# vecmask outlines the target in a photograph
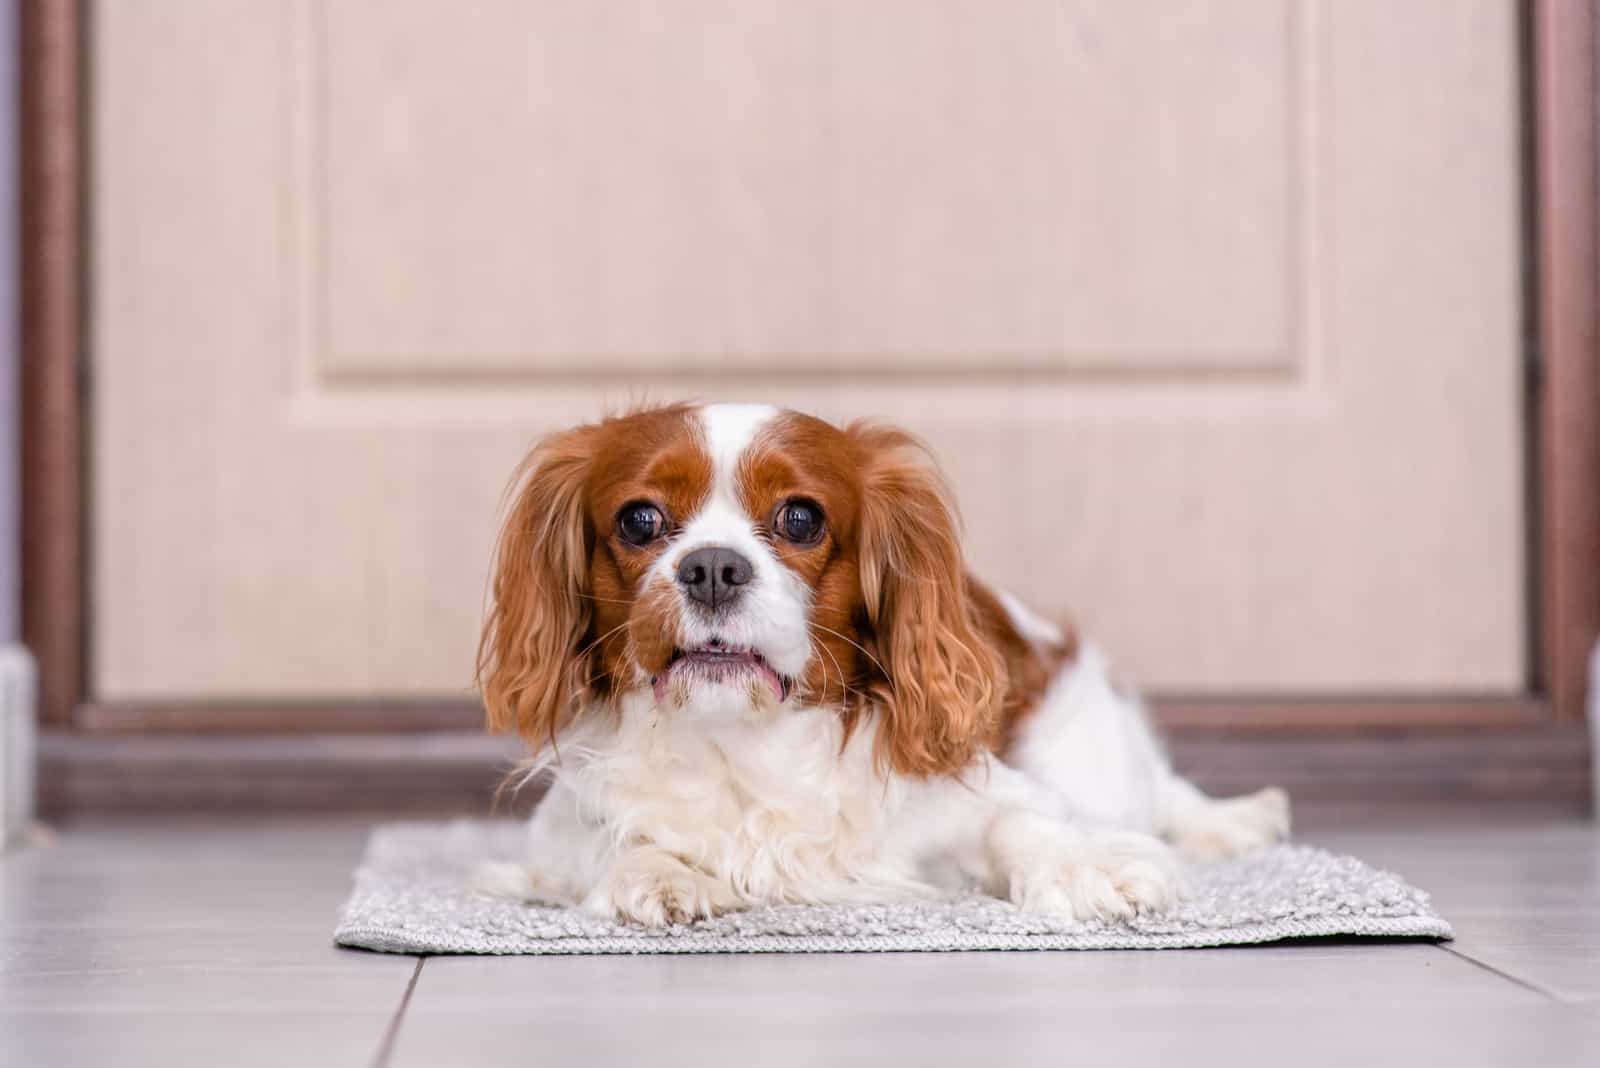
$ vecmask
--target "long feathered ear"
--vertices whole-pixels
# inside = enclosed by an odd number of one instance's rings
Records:
[[[982,635],[969,604],[958,522],[946,484],[923,444],[909,434],[890,428],[858,423],[848,431],[860,446],[865,478],[859,545],[860,585],[887,676],[875,746],[878,760],[894,770],[914,777],[957,773],[977,756],[996,726],[1003,693],[1003,669],[997,652]]]
[[[479,641],[476,674],[491,731],[515,730],[535,742],[551,741],[566,722],[589,675],[579,651],[591,621],[587,587],[591,536],[585,505],[585,487],[592,461],[592,428],[582,427],[545,438],[520,464],[511,481],[512,504],[495,548],[491,589],[492,603]]]

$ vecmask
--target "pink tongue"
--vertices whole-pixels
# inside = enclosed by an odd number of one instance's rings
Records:
[[[758,661],[756,666],[763,679],[767,682],[775,699],[780,702],[784,699],[783,687],[781,677],[764,661]]]

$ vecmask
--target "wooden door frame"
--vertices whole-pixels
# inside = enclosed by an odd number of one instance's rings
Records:
[[[1596,120],[1595,4],[1590,0],[1533,0],[1529,18],[1530,130],[1532,137],[1530,259],[1535,381],[1531,390],[1535,451],[1531,475],[1536,494],[1535,691],[1544,694],[1550,718],[1568,722],[1584,720],[1590,655],[1600,631],[1600,346],[1597,244]]]
[[[1590,0],[1530,0],[1524,5],[1528,158],[1527,243],[1529,342],[1529,520],[1532,675],[1527,694],[1503,698],[1410,700],[1375,696],[1311,700],[1158,700],[1159,718],[1180,731],[1312,732],[1563,728],[1566,735],[1581,738],[1589,654],[1600,629],[1600,352],[1597,348],[1594,11]],[[86,339],[88,218],[85,6],[82,0],[24,0],[21,4],[22,478],[24,640],[38,658],[42,721],[48,726],[91,731],[339,731],[424,729],[476,726],[479,713],[467,702],[373,702],[141,704],[95,702],[88,693],[88,502]]]
[[[86,306],[85,191],[87,120],[84,104],[84,4],[76,0],[20,0],[17,9],[19,92],[19,302],[22,612],[23,641],[37,660],[41,720],[47,724],[68,724],[85,693],[86,569],[84,511],[87,478],[85,449],[84,314]]]

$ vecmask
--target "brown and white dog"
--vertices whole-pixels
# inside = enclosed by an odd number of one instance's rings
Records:
[[[1165,908],[1180,890],[1174,851],[1211,858],[1256,849],[1288,832],[1288,801],[1280,790],[1214,801],[1172,771],[1136,699],[1114,691],[1099,653],[966,573],[956,514],[939,471],[914,437],[878,424],[839,426],[766,406],[657,407],[556,434],[539,443],[519,468],[494,567],[491,610],[482,637],[477,672],[491,728],[519,730],[535,748],[526,774],[551,780],[532,818],[528,864],[491,866],[479,878],[484,890],[527,900],[581,905],[599,914],[656,926],[759,904],[906,899],[977,885],[1022,907],[1087,920]]]

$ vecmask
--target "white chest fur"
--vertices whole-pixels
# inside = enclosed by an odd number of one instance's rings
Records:
[[[906,804],[907,784],[875,772],[870,724],[863,724],[846,743],[838,713],[822,708],[751,709],[737,704],[703,703],[662,713],[642,697],[624,701],[618,721],[577,731],[562,740],[551,793],[542,804],[534,829],[536,857],[584,842],[589,871],[573,872],[577,886],[593,885],[607,861],[638,845],[661,850],[714,879],[747,901],[819,902],[883,897],[887,893],[917,892],[915,855],[898,847],[891,830]]]

